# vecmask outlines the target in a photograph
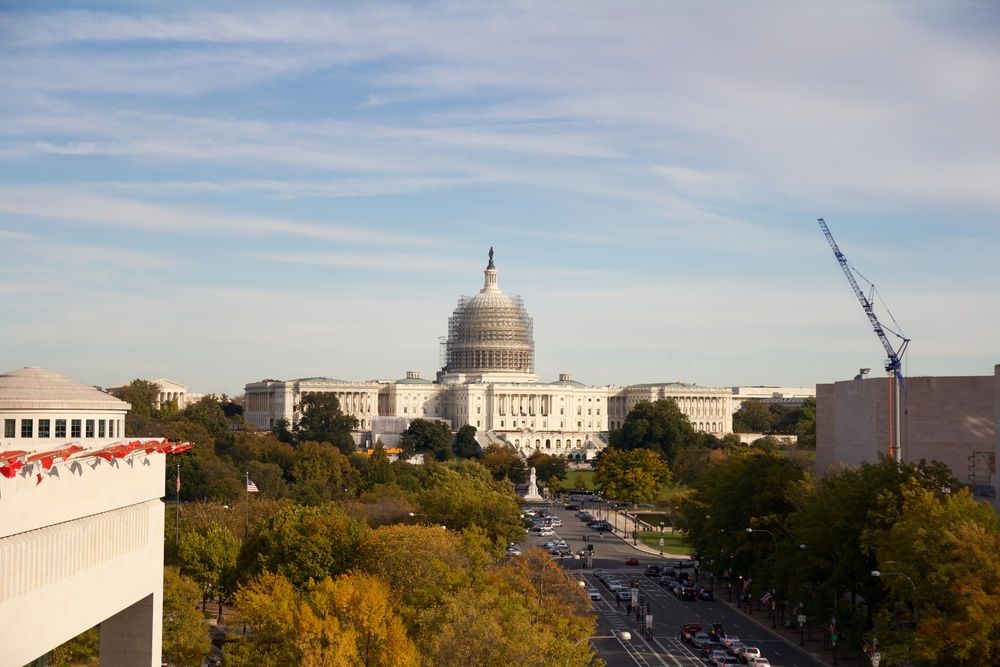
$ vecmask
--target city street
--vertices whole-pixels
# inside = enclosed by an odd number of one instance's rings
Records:
[[[762,615],[759,623],[722,601],[681,601],[652,579],[643,575],[646,565],[676,560],[636,550],[630,542],[608,533],[599,533],[589,528],[571,512],[558,506],[548,506],[564,523],[553,531],[568,543],[573,554],[590,544],[594,545],[593,567],[617,574],[626,581],[639,580],[642,598],[648,603],[652,618],[652,636],[643,637],[641,620],[626,614],[626,603],[617,604],[613,595],[593,574],[593,570],[584,569],[585,560],[568,557],[561,559],[569,575],[582,579],[601,593],[602,599],[593,603],[598,617],[597,637],[591,641],[593,646],[610,667],[630,667],[634,665],[689,666],[702,667],[707,664],[696,647],[679,641],[679,627],[686,623],[700,623],[706,630],[711,623],[721,623],[727,634],[735,634],[746,644],[758,647],[773,667],[822,667],[826,664],[771,632],[767,617]],[[527,538],[525,546],[540,546],[552,538],[533,535]],[[618,638],[622,630],[632,634],[629,642]],[[626,560],[635,557],[640,565],[627,566]],[[716,591],[725,597],[725,589]],[[709,585],[703,576],[701,583]]]

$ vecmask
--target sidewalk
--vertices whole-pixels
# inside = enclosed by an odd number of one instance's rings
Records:
[[[832,667],[833,663],[833,652],[829,649],[823,649],[822,631],[803,632],[804,645],[800,645],[800,631],[786,628],[780,623],[775,623],[776,627],[772,628],[770,611],[765,609],[748,614],[744,609],[728,601],[726,590],[716,586],[716,601],[725,604],[764,631],[784,641],[812,659]],[[658,550],[643,543],[633,544],[630,536],[635,520],[617,511],[612,511],[607,520],[615,527],[615,532],[611,534],[637,551],[647,554],[672,559],[685,559],[689,557],[685,554],[676,554],[662,553]],[[837,664],[859,667],[868,667],[867,661],[859,661],[857,652],[848,652],[845,658],[838,655]],[[705,580],[704,572],[699,580]]]

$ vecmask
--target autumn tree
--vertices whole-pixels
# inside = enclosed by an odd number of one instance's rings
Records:
[[[313,392],[303,395],[298,408],[301,412],[301,416],[294,430],[297,442],[315,441],[335,445],[343,454],[348,455],[357,449],[351,433],[357,427],[358,421],[355,417],[342,413],[338,400],[334,394],[325,392]]]
[[[178,667],[200,667],[212,647],[207,625],[198,609],[198,603],[202,596],[199,585],[193,579],[183,576],[177,568],[168,566],[164,568],[163,599],[163,658]]]
[[[309,585],[305,591],[299,591],[284,577],[271,573],[264,573],[237,592],[236,605],[239,616],[254,628],[254,632],[231,644],[226,662],[238,666],[266,664],[318,667],[333,665],[376,667],[417,667],[419,656],[390,600],[388,589],[379,579],[363,573],[349,574],[334,579],[326,577]]]
[[[487,468],[495,480],[507,479],[514,484],[520,484],[526,482],[528,478],[528,472],[523,459],[517,451],[510,445],[501,445],[494,443],[487,446],[478,461]]]
[[[659,496],[660,488],[671,480],[671,474],[669,468],[659,454],[648,449],[621,450],[610,446],[602,451],[597,463],[593,479],[596,486],[606,498],[633,503],[648,503],[653,501]]]
[[[945,495],[923,487],[916,479],[909,479],[901,491],[902,503],[898,518],[877,540],[876,555],[881,576],[877,581],[886,593],[886,602],[877,618],[875,631],[888,664],[913,663],[935,665],[983,664],[992,662],[1000,652],[1000,521],[990,505],[975,501],[966,488]],[[911,622],[899,623],[901,615]]]
[[[568,467],[568,463],[566,458],[562,456],[546,454],[537,450],[529,456],[527,462],[527,466],[536,468],[536,475],[538,480],[544,480],[545,484],[554,491],[558,490],[559,482],[566,474]]]
[[[329,444],[312,441],[300,443],[296,450],[291,476],[295,484],[291,494],[300,502],[306,504],[316,504],[354,493],[360,482],[360,473],[342,452]]]
[[[647,401],[639,401],[627,415],[621,429],[613,430],[610,435],[610,445],[621,450],[646,449],[658,454],[666,460],[671,461],[677,449],[685,445],[700,441],[688,418],[679,408],[673,399],[659,399],[653,402]]]

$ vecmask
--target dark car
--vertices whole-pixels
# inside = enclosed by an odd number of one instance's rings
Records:
[[[645,571],[645,575],[649,577],[659,577],[661,574],[661,566],[657,564],[651,564],[646,567]]]
[[[724,645],[720,642],[716,641],[711,641],[702,646],[702,653],[703,657],[707,658],[711,656],[715,651],[724,651],[725,649]]]
[[[694,587],[689,585],[684,585],[681,590],[680,597],[681,600],[694,601],[698,599],[697,595],[697,591]]]
[[[724,629],[721,623],[712,623],[708,629],[708,633],[713,640],[717,641],[724,637],[725,633]]]
[[[702,630],[702,626],[698,623],[688,623],[683,625],[682,625],[679,631],[679,638],[683,641],[689,643],[691,642],[694,635]]]
[[[575,504],[569,504],[565,506],[566,511],[567,510],[578,510],[579,506]]]
[[[710,589],[700,588],[697,595],[699,600],[706,601],[710,601],[714,600],[714,594]]]

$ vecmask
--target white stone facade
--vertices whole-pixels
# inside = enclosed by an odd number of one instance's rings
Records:
[[[791,387],[758,385],[756,386],[738,386],[732,387],[732,412],[738,411],[745,401],[751,400],[764,402],[770,405],[775,404],[791,407],[799,407],[808,398],[816,398],[816,392],[815,387]]]
[[[101,666],[160,666],[162,617],[164,452],[133,448],[128,454],[110,455],[106,449],[120,442],[121,430],[128,404],[95,389],[34,366],[0,375],[0,423],[16,422],[15,438],[0,437],[0,626],[12,640],[4,643],[2,665],[24,665],[95,625],[101,624]],[[72,436],[73,422],[79,419],[84,437]],[[67,435],[56,435],[56,423],[66,421]],[[48,422],[48,436],[38,437],[44,423]],[[93,422],[93,437],[86,437],[89,422]]]
[[[721,436],[732,432],[731,390],[727,387],[702,387],[697,385],[672,382],[633,385],[616,390],[609,398],[609,417],[611,429],[621,428],[629,412],[641,401],[653,402],[662,399],[670,399],[674,400],[696,430]]]
[[[295,425],[302,396],[311,391],[335,392],[343,411],[359,419],[358,442],[371,442],[372,421],[377,418],[438,419],[448,422],[454,430],[470,424],[483,436],[480,441],[509,443],[526,456],[536,451],[566,456],[575,460],[589,460],[607,444],[608,429],[620,428],[628,412],[641,400],[674,399],[696,429],[718,435],[732,432],[732,389],[671,383],[617,387],[584,385],[565,373],[553,382],[539,382],[534,372],[534,348],[531,320],[519,297],[507,297],[500,289],[492,249],[482,289],[475,297],[462,297],[449,322],[445,364],[434,381],[422,378],[417,371],[410,371],[401,380],[354,382],[319,377],[290,380],[267,380],[246,384],[245,420],[258,428],[270,429],[282,418]]]

